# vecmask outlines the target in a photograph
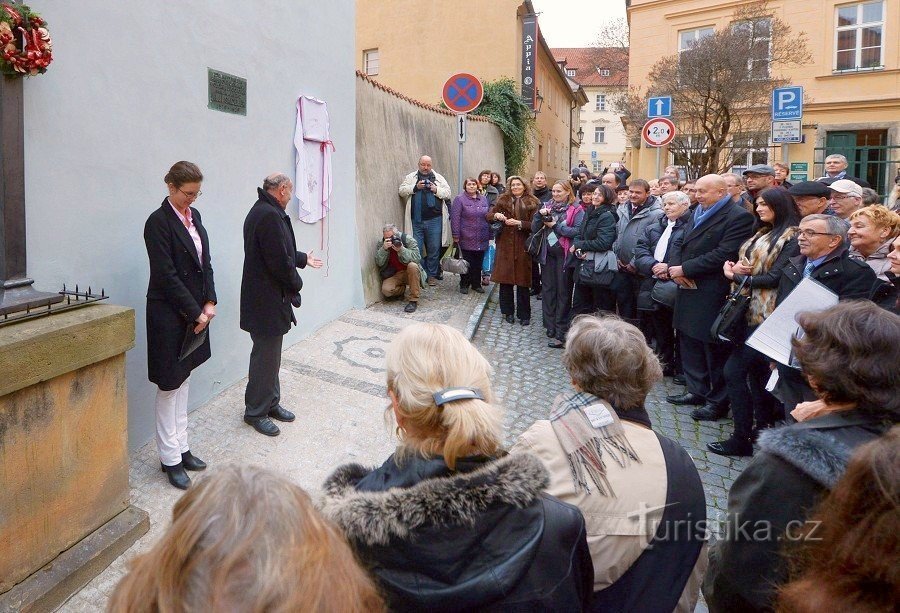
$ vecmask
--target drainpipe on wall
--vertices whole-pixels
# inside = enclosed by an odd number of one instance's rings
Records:
[[[570,129],[569,138],[568,148],[569,154],[569,163],[567,169],[568,172],[573,168],[572,163],[572,145],[573,139],[573,113],[575,108],[574,104],[570,105],[569,128]]]

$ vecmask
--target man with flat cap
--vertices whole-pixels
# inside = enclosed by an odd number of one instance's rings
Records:
[[[757,164],[751,166],[742,172],[746,186],[746,191],[740,196],[751,213],[755,208],[758,195],[762,190],[775,185],[775,169],[771,166],[764,164]]]
[[[803,181],[792,185],[787,191],[794,199],[800,212],[801,219],[807,215],[818,214],[835,215],[834,211],[829,204],[831,193],[829,187],[818,181]]]
[[[283,337],[297,321],[292,308],[300,306],[300,293],[303,283],[296,269],[307,267],[320,268],[324,263],[311,253],[298,252],[291,220],[285,209],[292,196],[293,184],[284,173],[273,173],[264,180],[262,188],[257,188],[259,197],[246,217],[243,228],[244,244],[244,257],[240,304],[240,328],[250,333],[253,345],[250,357],[248,384],[246,388],[244,421],[266,436],[276,436],[281,432],[271,419],[286,422],[294,421],[295,415],[281,406],[279,374]]]

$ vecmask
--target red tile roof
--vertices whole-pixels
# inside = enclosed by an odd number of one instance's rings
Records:
[[[556,61],[566,61],[565,69],[570,70],[575,69],[575,74],[572,78],[583,87],[598,86],[628,86],[628,66],[629,50],[625,48],[605,47],[581,47],[579,48],[553,48],[552,52]],[[599,70],[610,70],[609,76],[601,76]]]

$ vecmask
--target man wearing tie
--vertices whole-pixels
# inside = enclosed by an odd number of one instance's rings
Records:
[[[241,287],[240,328],[250,333],[253,344],[250,358],[249,378],[245,394],[245,408],[244,421],[266,436],[276,436],[281,432],[271,419],[289,423],[295,419],[295,415],[281,406],[279,374],[283,337],[296,322],[292,307],[300,307],[300,291],[303,284],[296,268],[320,268],[324,263],[311,253],[298,252],[291,220],[285,210],[292,196],[293,184],[284,173],[275,173],[265,178],[262,188],[258,188],[259,197],[246,217],[243,229],[245,255]]]

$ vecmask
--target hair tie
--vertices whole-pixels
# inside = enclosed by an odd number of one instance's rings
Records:
[[[433,393],[433,398],[436,406],[440,407],[445,404],[452,401],[474,399],[484,400],[482,393],[479,389],[467,387],[453,387],[446,388],[437,392]]]

